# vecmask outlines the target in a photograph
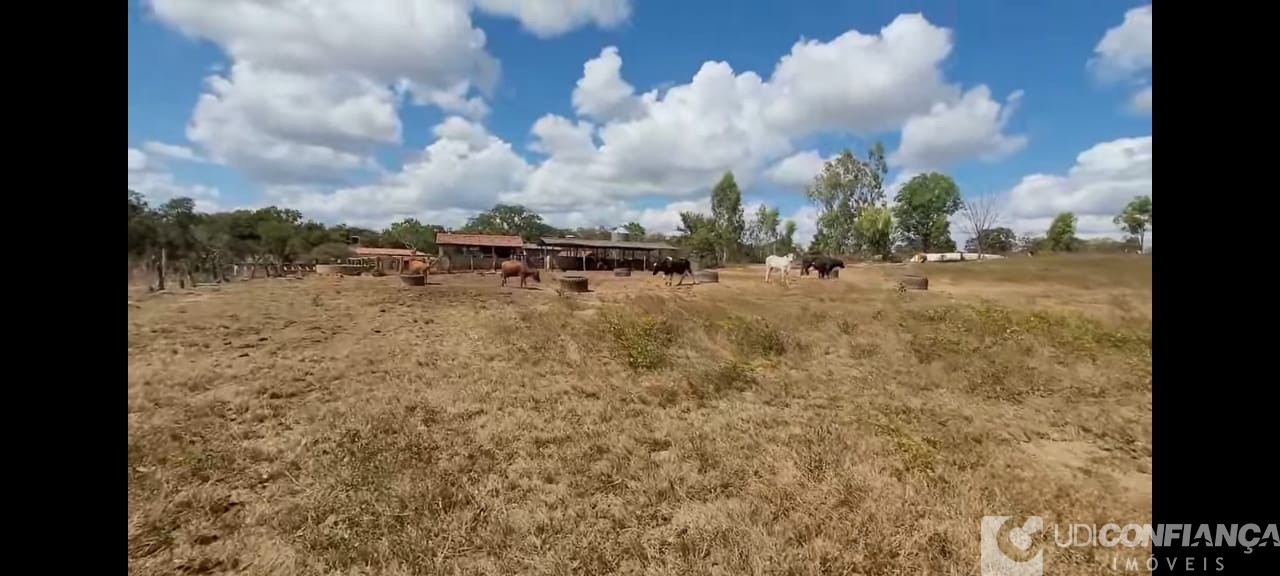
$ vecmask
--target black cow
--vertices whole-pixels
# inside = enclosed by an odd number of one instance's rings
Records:
[[[818,256],[808,255],[801,258],[801,267],[800,276],[807,276],[810,267],[812,267],[815,260]]]
[[[688,259],[668,257],[655,263],[652,274],[655,275],[662,273],[666,276],[666,284],[670,287],[673,275],[679,275],[681,280],[675,285],[682,285],[685,274],[692,277],[691,264]],[[696,284],[696,278],[693,283]]]
[[[839,259],[825,256],[820,256],[813,259],[812,264],[813,268],[818,272],[820,280],[828,278],[831,271],[837,268],[843,269],[845,265],[843,261]]]

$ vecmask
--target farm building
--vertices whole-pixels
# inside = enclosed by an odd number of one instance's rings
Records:
[[[619,268],[648,269],[650,264],[658,259],[673,255],[679,249],[666,243],[658,242],[641,242],[626,240],[624,235],[616,230],[611,240],[592,240],[577,238],[559,238],[547,237],[541,238],[538,244],[548,256],[555,256],[544,261],[543,267],[550,269],[554,267],[561,270],[593,270]]]
[[[381,270],[399,272],[408,260],[415,258],[425,258],[427,254],[418,250],[390,248],[376,248],[357,246],[352,249],[355,255],[343,263],[371,267]]]
[[[523,247],[524,254],[523,261],[530,266],[537,268],[545,268],[550,269],[549,261],[554,257],[557,251],[539,243],[525,243]]]
[[[470,270],[496,270],[501,261],[509,259],[522,259],[524,254],[524,242],[519,236],[509,235],[474,234],[438,232],[436,238],[441,271],[448,272]]]

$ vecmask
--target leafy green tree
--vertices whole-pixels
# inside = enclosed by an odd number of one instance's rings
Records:
[[[781,233],[779,235],[776,245],[776,252],[781,255],[794,253],[799,251],[799,247],[795,243],[794,238],[797,228],[795,221],[791,220],[786,220],[783,224]]]
[[[837,157],[825,163],[820,174],[815,176],[814,183],[805,190],[806,197],[821,210],[812,248],[831,253],[847,253],[857,250],[857,240],[854,236],[854,221],[864,206],[881,204],[884,200],[884,182],[888,169],[882,142],[877,142],[869,149],[866,161],[857,158],[849,149],[843,150]]]
[[[914,176],[895,196],[896,205],[893,210],[899,232],[907,243],[917,247],[921,252],[947,251],[947,243],[954,251],[954,240],[951,240],[948,218],[960,209],[962,204],[959,188],[949,176],[935,172]]]
[[[323,263],[331,263],[353,257],[355,254],[349,244],[338,242],[328,242],[315,247],[310,251],[308,255],[310,259]]]
[[[984,230],[980,236],[972,236],[965,243],[965,252],[973,252],[1002,254],[1012,252],[1018,245],[1017,235],[1008,227],[997,227]]]
[[[1047,249],[1055,251],[1075,251],[1079,246],[1079,241],[1076,236],[1077,217],[1071,212],[1063,212],[1055,217],[1046,233],[1045,242]]]
[[[232,251],[234,243],[230,235],[230,231],[224,224],[224,219],[213,215],[202,215],[202,216],[193,228],[193,236],[195,240],[195,248],[189,260],[190,269],[207,273],[212,278],[217,281],[226,281],[225,272],[226,264],[233,262],[235,257]]]
[[[270,265],[276,268],[278,275],[280,265],[291,263],[298,254],[300,247],[295,239],[302,217],[301,213],[295,210],[271,206],[255,211],[253,217],[256,223],[255,229],[258,239],[260,254],[269,258]]]
[[[885,261],[889,259],[893,244],[893,221],[890,209],[886,206],[869,205],[862,208],[854,224],[855,231],[863,250],[871,254],[881,256]]]
[[[1137,249],[1139,245],[1137,237],[1130,237],[1120,241],[1110,238],[1101,238],[1082,240],[1079,243],[1078,249],[1084,252],[1107,253],[1116,253],[1131,252]]]
[[[716,227],[716,242],[722,262],[727,261],[731,255],[737,252],[742,241],[745,226],[742,206],[741,193],[731,172],[726,172],[712,190],[711,201],[711,215]]]
[[[156,247],[159,251],[160,262],[157,269],[159,289],[164,290],[166,286],[166,277],[170,269],[175,267],[182,272],[188,272],[191,260],[198,256],[198,242],[194,231],[196,226],[200,221],[200,215],[195,212],[193,199],[180,197],[169,200],[161,205],[155,212],[156,234]]]
[[[332,230],[322,223],[313,221],[305,221],[298,226],[297,231],[297,240],[302,252],[306,252],[319,245],[336,241],[342,241],[342,239],[334,235]]]
[[[172,258],[182,258],[195,247],[193,229],[199,221],[199,215],[195,212],[193,199],[183,197],[178,197],[170,200],[161,205],[157,211],[159,222],[159,238],[161,246],[168,252],[168,256]]]
[[[753,220],[749,226],[747,234],[748,242],[753,248],[757,257],[762,258],[771,253],[775,253],[780,234],[778,229],[781,222],[779,209],[770,207],[762,203],[757,210]]]
[[[1145,235],[1152,226],[1152,198],[1148,195],[1134,197],[1125,207],[1122,212],[1114,218],[1113,222],[1132,237],[1136,238],[1140,253],[1145,247]]]
[[[421,251],[430,254],[436,251],[435,235],[439,228],[434,226],[424,224],[413,218],[407,218],[401,221],[391,224],[387,232],[387,237],[410,249]]]
[[[158,234],[156,216],[142,196],[130,189],[129,193],[128,250],[130,256],[141,257],[149,254],[157,244]]]
[[[957,251],[957,246],[951,234],[950,227],[950,221],[945,218],[938,218],[934,222],[931,228],[930,237],[933,244],[933,250],[940,252],[953,252]]]
[[[467,221],[462,231],[474,233],[518,235],[528,242],[536,242],[540,237],[554,234],[556,229],[545,223],[540,215],[521,205],[497,204],[491,210],[475,215]]]
[[[677,240],[678,244],[687,249],[691,256],[701,261],[714,260],[718,252],[718,230],[714,219],[699,213],[686,211],[680,213],[681,225],[679,230],[683,235]]]
[[[343,224],[339,224],[331,229],[331,240],[346,243],[353,243],[352,238],[357,238],[359,245],[372,248],[381,247],[392,247],[387,244],[395,242],[383,240],[389,231],[385,231],[380,232],[364,228],[350,226]]]
[[[646,229],[640,224],[636,222],[629,222],[623,227],[627,230],[630,240],[635,241],[643,241],[646,237]]]

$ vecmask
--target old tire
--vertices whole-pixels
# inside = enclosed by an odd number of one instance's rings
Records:
[[[714,270],[700,270],[693,273],[694,280],[700,283],[718,283],[718,272]]]
[[[616,277],[627,277],[631,276],[631,268],[627,267],[622,268],[613,268],[613,275]]]
[[[566,292],[570,292],[581,293],[588,292],[588,281],[587,277],[574,276],[570,277],[563,277],[559,279],[560,289]]]
[[[919,275],[904,275],[900,283],[903,288],[914,290],[928,290],[928,281],[927,277]]]
[[[424,286],[426,283],[426,275],[400,275],[399,278],[402,284],[406,286]]]

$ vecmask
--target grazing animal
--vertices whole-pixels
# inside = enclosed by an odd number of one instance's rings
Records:
[[[422,275],[426,276],[431,266],[429,263],[422,260],[413,260],[409,261],[405,269],[408,275]]]
[[[809,268],[813,266],[814,262],[817,257],[811,255],[807,255],[801,258],[801,265],[800,276],[807,276],[809,272]]]
[[[667,287],[671,285],[673,276],[678,275],[681,277],[676,285],[681,285],[686,274],[692,278],[691,262],[687,259],[681,258],[674,258],[669,256],[664,259],[655,262],[652,273],[654,275],[661,273],[665,274]],[[697,284],[695,278],[693,284]]]
[[[795,257],[794,253],[786,256],[769,255],[765,260],[766,270],[766,283],[770,282],[772,273],[775,269],[781,271],[783,284],[786,286],[790,269]]]
[[[811,265],[817,270],[820,279],[824,279],[829,278],[830,272],[834,269],[839,268],[843,269],[845,265],[843,261],[839,259],[825,256],[821,256],[814,259]]]
[[[526,288],[526,279],[532,277],[534,281],[540,283],[540,274],[538,269],[527,266],[521,261],[508,260],[501,263],[501,286],[506,286],[508,277],[520,277],[520,288]]]

